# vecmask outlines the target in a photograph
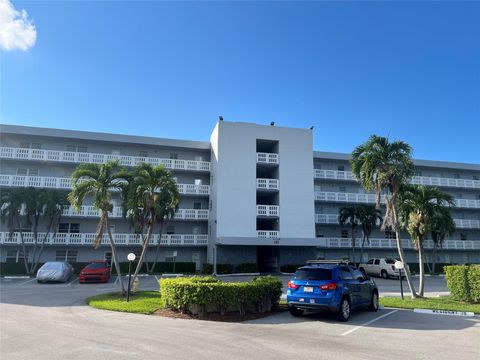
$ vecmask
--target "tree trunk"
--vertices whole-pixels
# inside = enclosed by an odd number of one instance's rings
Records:
[[[431,274],[434,275],[435,273],[436,262],[437,252],[437,245],[435,242],[433,247],[432,254],[432,263]]]
[[[131,280],[131,284],[130,285],[134,283],[134,282],[137,277],[143,263],[146,253],[151,237],[153,230],[154,223],[148,227],[147,236],[144,243],[143,242],[142,251],[139,261],[138,260],[137,266]]]
[[[26,256],[26,248],[23,236],[23,233],[21,229],[20,221],[18,219],[17,221],[19,232],[22,248],[23,254],[24,264],[27,276],[28,275],[30,274],[27,257]]]
[[[159,254],[161,238],[165,224],[162,222],[160,225],[159,238],[156,249],[155,254],[154,260],[152,265],[151,272],[153,273],[158,260],[158,254]]]
[[[424,257],[423,244],[423,240],[419,239],[418,243],[419,261],[420,282],[419,285],[419,295],[423,297],[424,293],[424,278],[425,274],[424,267]]]
[[[393,214],[393,219],[392,219],[394,223],[392,224],[394,228],[396,236],[397,248],[399,255],[401,261],[403,262],[405,275],[411,294],[412,298],[417,298],[418,296],[412,283],[411,279],[411,275],[408,267],[407,264],[404,252],[402,247],[400,235],[400,229],[399,231],[397,216],[395,207],[391,204],[387,204],[387,206],[392,206]]]
[[[122,292],[124,294],[126,293],[124,285],[122,278],[120,266],[118,262],[118,258],[116,254],[116,250],[114,240],[113,242],[113,237],[109,226],[109,222],[108,213],[105,214],[106,222],[105,226],[106,226],[110,242],[111,247],[112,255],[117,273],[118,280],[119,280]]]

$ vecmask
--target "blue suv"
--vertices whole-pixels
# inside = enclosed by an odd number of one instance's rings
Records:
[[[377,311],[379,306],[378,299],[378,289],[374,281],[364,274],[349,264],[341,261],[312,261],[307,263],[308,265],[298,268],[294,275],[288,283],[287,298],[289,310],[293,316],[301,316],[307,310],[323,310],[337,313],[338,320],[347,321],[350,316],[351,310],[359,307],[366,306],[372,311]]]

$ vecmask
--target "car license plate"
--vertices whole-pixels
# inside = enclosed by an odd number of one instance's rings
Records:
[[[304,292],[313,292],[313,287],[307,286],[304,287]]]

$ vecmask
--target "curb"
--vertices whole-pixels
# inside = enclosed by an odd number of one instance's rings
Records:
[[[437,315],[459,316],[466,317],[473,317],[476,315],[472,312],[459,311],[447,310],[441,310],[421,309],[413,309],[414,313],[419,313]]]
[[[5,276],[2,278],[7,279],[29,279],[32,277],[28,276]]]

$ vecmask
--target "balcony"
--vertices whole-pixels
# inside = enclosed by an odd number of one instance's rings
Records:
[[[333,192],[315,191],[314,195],[315,197],[315,201],[331,202],[354,203],[367,203],[374,204],[376,200],[375,199],[375,194],[348,193],[342,192]],[[455,207],[460,208],[467,208],[480,209],[480,200],[472,199],[455,199]],[[383,197],[382,195],[381,201],[382,205],[384,202]]]
[[[9,175],[0,175],[0,186],[17,187],[28,187],[49,188],[69,190],[71,189],[70,177],[51,177],[31,176]],[[181,184],[177,184],[178,190],[180,194],[191,195],[209,195],[210,185]]]
[[[209,210],[205,209],[178,209],[175,214],[174,220],[208,220]],[[62,216],[69,217],[99,217],[99,210],[92,206],[82,206],[80,211],[76,211],[72,206],[67,206],[63,211]],[[121,206],[117,206],[108,214],[112,218],[121,218],[123,214]]]
[[[279,190],[279,180],[277,179],[268,179],[261,178],[257,179],[257,189],[260,190]]]
[[[5,159],[35,160],[44,161],[75,163],[95,163],[99,164],[104,163],[110,160],[119,160],[121,165],[130,166],[134,166],[143,162],[153,165],[164,165],[167,169],[178,170],[199,171],[210,172],[210,162],[190,160],[169,159],[148,157],[140,157],[120,155],[76,152],[20,148],[0,147],[0,158]]]
[[[270,164],[275,165],[279,163],[279,159],[278,154],[274,153],[266,153],[258,152],[257,155],[257,163],[262,164]]]
[[[315,214],[315,222],[318,224],[339,224],[338,219],[338,214]],[[472,220],[458,219],[454,219],[455,224],[456,228],[465,228],[476,229],[480,228],[480,220]]]
[[[414,176],[411,180],[411,184],[420,184],[433,186],[448,187],[461,188],[480,189],[480,180],[472,180],[460,179],[448,178],[434,177]],[[342,171],[330,170],[314,169],[314,179],[323,179],[353,181],[357,181],[353,176],[351,171]]]
[[[162,234],[161,239],[158,234],[153,234],[149,245],[153,246],[160,242],[160,245],[169,246],[206,246],[208,242],[208,235],[204,234]],[[57,233],[54,237],[51,233],[46,240],[45,245],[65,245],[78,246],[87,245],[92,246],[95,238],[95,233]],[[141,237],[136,234],[113,234],[115,244],[121,246],[141,245]],[[0,232],[0,245],[18,245],[22,243],[21,238],[19,233],[15,232],[11,238],[8,232]],[[34,241],[32,232],[23,233],[24,241],[26,245],[33,245]],[[110,246],[108,235],[104,235],[101,244]],[[43,239],[46,233],[39,233],[37,238]]]
[[[279,237],[279,231],[258,230],[257,230],[257,237],[260,238],[267,238],[278,239]]]
[[[257,216],[266,217],[279,217],[279,206],[275,205],[257,205]]]
[[[475,241],[449,240],[445,240],[443,244],[443,249],[454,250],[480,250],[480,241],[476,240]],[[347,238],[317,238],[320,242],[319,246],[329,248],[351,248],[351,239]],[[365,244],[364,249],[397,248],[397,244],[395,239],[370,239],[370,244]],[[413,243],[408,239],[402,239],[402,245],[404,249],[415,249]],[[433,241],[427,239],[424,243],[425,249],[433,249]],[[362,239],[358,238],[356,240],[356,245],[359,249]]]

